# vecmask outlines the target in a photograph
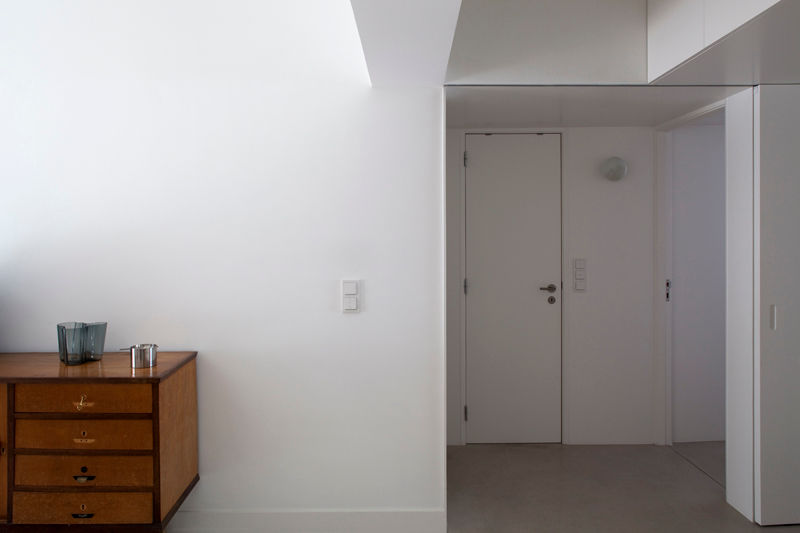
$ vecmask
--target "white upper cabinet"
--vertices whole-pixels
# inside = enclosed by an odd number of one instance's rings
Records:
[[[648,39],[648,81],[652,81],[661,76],[698,53],[778,2],[780,0],[648,0]]]

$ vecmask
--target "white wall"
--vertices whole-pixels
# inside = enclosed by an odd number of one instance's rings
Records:
[[[563,131],[564,273],[564,427],[564,441],[571,444],[653,443],[653,232],[654,182],[653,162],[654,140],[652,128],[567,128]],[[448,444],[460,444],[460,404],[453,406],[452,402],[461,400],[454,392],[462,387],[452,368],[460,365],[461,345],[448,342]],[[630,174],[623,180],[614,184],[605,180],[595,171],[601,162],[612,155],[622,156],[630,163]],[[572,276],[570,261],[576,257],[587,259],[588,291],[576,294],[568,284]],[[447,169],[448,190],[461,187],[461,167],[456,155],[447,158],[457,163]],[[448,316],[460,312],[460,294],[448,292]],[[448,225],[448,242],[459,241],[461,226]],[[460,277],[460,265],[448,261],[448,279]],[[448,130],[448,138],[462,135],[464,131]],[[464,150],[460,147],[448,142],[448,149]],[[448,328],[448,341],[456,336]],[[456,206],[448,204],[448,222],[451,210]],[[448,257],[461,257],[453,251]]]
[[[652,81],[693,56],[780,1],[773,0],[647,0],[647,60],[648,80]]]
[[[564,150],[564,205],[565,263],[576,257],[587,259],[587,292],[578,294],[566,288],[564,295],[565,441],[571,444],[652,443],[653,345],[653,285],[654,133],[651,128],[577,128],[566,132]],[[604,180],[595,170],[603,160],[613,154],[629,161],[629,175],[615,184]],[[569,263],[565,265],[565,287],[572,276]]]
[[[725,140],[724,125],[691,125],[672,131],[672,370],[672,441],[679,442],[712,441],[724,440],[725,430]]]
[[[797,279],[800,268],[800,242],[796,234],[800,226],[800,182],[797,175],[800,159],[797,140],[800,135],[800,86],[759,86],[755,102],[755,133],[756,172],[759,195],[756,216],[760,222],[759,239],[755,242],[759,259],[756,273],[758,284],[756,304],[759,328],[755,344],[761,349],[756,352],[756,396],[760,402],[756,407],[756,488],[756,521],[763,525],[800,523],[800,453],[800,387],[800,284]],[[770,317],[772,305],[777,309],[775,322]]]
[[[69,3],[5,2],[0,27],[0,118],[0,351],[55,350],[55,323],[67,320],[108,320],[107,349],[139,342],[156,342],[164,349],[199,350],[200,482],[175,519],[174,531],[250,531],[406,531],[444,532],[444,389],[441,89],[371,90],[351,9],[348,0],[288,2],[104,2],[77,0]],[[346,316],[339,312],[339,279],[364,279],[364,313]]]
[[[582,84],[642,83],[646,81],[646,0],[536,0],[508,0],[488,2],[484,0],[463,0],[454,38],[446,80],[452,84]]]

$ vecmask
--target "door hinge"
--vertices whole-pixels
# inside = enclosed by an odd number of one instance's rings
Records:
[[[463,164],[465,168],[468,166],[468,156],[467,151],[464,151],[463,156]]]
[[[666,302],[670,302],[671,300],[671,280],[667,278],[665,285],[665,290]]]
[[[464,278],[463,283],[463,289],[465,296],[468,292],[468,289],[469,285],[468,280],[467,278]]]
[[[467,421],[468,421],[468,408],[465,404],[464,409],[464,420]]]

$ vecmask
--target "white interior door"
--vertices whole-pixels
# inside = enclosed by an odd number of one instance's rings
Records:
[[[466,274],[468,282],[466,301],[466,387],[467,409],[466,436],[469,443],[561,442],[561,134],[468,134],[466,138],[467,162],[466,175]],[[553,284],[553,293],[540,289]]]

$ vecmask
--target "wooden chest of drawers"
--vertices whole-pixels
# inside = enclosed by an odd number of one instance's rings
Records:
[[[72,367],[61,365],[56,354],[0,354],[0,531],[122,531],[161,532],[198,480],[196,366],[196,352],[163,352],[158,354],[158,366],[148,369],[132,369],[126,354],[106,354],[101,361]]]

